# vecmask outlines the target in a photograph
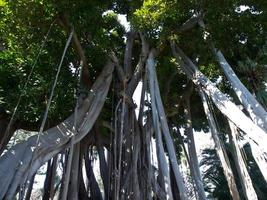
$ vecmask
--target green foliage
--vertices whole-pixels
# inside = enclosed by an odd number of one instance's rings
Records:
[[[20,0],[1,3],[0,12],[0,81],[0,90],[1,102],[0,106],[5,109],[8,113],[12,113],[19,97],[22,94],[22,98],[16,118],[22,121],[31,122],[38,122],[42,117],[46,104],[63,50],[66,39],[66,34],[64,29],[58,25],[58,20],[62,12],[71,17],[70,20],[81,39],[81,43],[90,62],[89,69],[92,81],[98,75],[106,61],[106,58],[109,50],[117,48],[118,53],[122,48],[118,46],[123,46],[123,37],[124,29],[118,22],[116,13],[103,15],[108,6],[108,1],[99,5],[97,0],[86,3],[82,1],[71,4],[66,1],[58,2],[50,1],[46,2],[33,0],[32,1]],[[48,120],[49,124],[56,124],[70,114],[74,107],[74,90],[77,84],[77,77],[74,77],[69,65],[73,62],[74,68],[78,66],[80,62],[76,53],[70,47],[65,58],[49,114]],[[50,26],[51,26],[51,31],[43,48],[38,58],[37,56]],[[25,83],[35,62],[35,68],[29,80],[29,84],[24,88]],[[72,9],[68,9],[71,5]]]
[[[216,149],[205,149],[202,153],[203,158],[199,164],[205,168],[203,177],[205,186],[205,190],[209,193],[209,197],[213,198],[217,198],[222,200],[227,199],[231,199],[230,194],[229,196],[229,191],[226,180],[224,176],[223,171],[219,159],[216,154]],[[249,145],[248,144],[244,146],[244,148],[242,152],[245,153],[243,159],[245,160],[247,167],[249,173],[259,200],[264,200],[267,186],[261,173],[257,165],[254,161]],[[220,138],[223,140],[226,147],[227,153],[230,159],[231,166],[234,171],[235,176],[238,189],[239,189],[241,197],[243,196],[241,186],[239,183],[238,176],[236,171],[231,153],[231,148],[227,142],[225,138]]]
[[[217,158],[216,151],[213,149],[205,149],[202,154],[203,158],[201,161],[200,165],[203,166],[205,165],[206,170],[205,170],[203,178],[204,179],[205,189],[209,194],[210,199],[211,198],[215,198],[221,200],[227,199],[231,199],[229,190],[227,184],[227,182],[224,176],[222,167],[218,157]]]
[[[267,76],[267,69],[266,65],[267,61],[266,56],[267,58],[267,45],[265,44],[259,51],[254,60],[253,60],[248,57],[243,61],[238,61],[238,65],[237,70],[242,76],[243,78],[241,79],[242,81],[251,92],[255,94],[258,100],[262,105],[266,107],[267,105],[267,94],[266,90]]]
[[[212,54],[208,42],[203,39],[204,32],[198,25],[184,32],[179,31],[180,26],[189,19],[201,13],[207,29],[216,47],[221,50],[247,88],[255,94],[260,102],[265,106],[267,105],[266,80],[267,49],[266,40],[267,26],[266,21],[267,1],[251,1],[229,0],[222,1],[194,0],[185,1],[171,0],[138,0],[134,1],[114,0],[68,1],[20,0],[14,1],[0,0],[0,109],[11,115],[20,95],[23,96],[15,118],[23,123],[40,122],[43,115],[68,33],[60,22],[63,16],[67,18],[77,34],[88,61],[89,79],[93,82],[103,68],[111,51],[115,52],[122,65],[125,48],[125,29],[118,21],[118,14],[126,14],[132,29],[143,32],[147,39],[151,48],[156,47],[159,51],[157,58],[157,71],[161,93],[167,115],[172,114],[169,118],[173,135],[177,134],[175,128],[184,127],[185,121],[180,99],[187,89],[188,79],[174,60],[170,50],[169,39],[175,41],[180,48],[199,66],[201,71],[215,83],[222,75]],[[54,125],[66,118],[73,111],[75,103],[74,92],[77,86],[78,77],[71,71],[79,66],[80,59],[74,48],[69,48],[63,64],[48,118],[48,126]],[[218,160],[214,151],[206,150],[204,154],[204,163],[209,166],[204,177],[206,183],[211,181],[212,185],[206,185],[206,190],[219,199],[229,199],[229,192]],[[192,121],[194,130],[198,131],[203,130],[208,131],[207,121],[202,106],[199,95],[193,90],[191,101]],[[102,118],[109,121],[114,110],[114,95],[120,92],[114,87],[107,98]],[[138,36],[134,41],[132,61],[135,68],[139,58],[141,45]],[[255,183],[260,176],[253,165],[253,160],[249,159],[248,165]],[[218,87],[228,94],[231,94],[228,82],[223,77]],[[179,138],[175,138],[174,142],[177,149],[177,156],[180,156],[181,142]],[[256,183],[258,194],[266,192],[266,186]],[[23,87],[35,62],[36,64],[28,85]],[[41,52],[40,49],[51,25],[51,31]],[[109,134],[108,130],[101,127],[101,132],[105,137]],[[240,9],[242,5],[247,6],[245,10]],[[179,105],[180,110],[176,110]]]
[[[167,2],[164,0],[145,0],[141,9],[137,9],[134,14],[134,18],[133,19],[135,23],[139,28],[144,29],[150,30],[153,29],[158,29],[161,24],[162,26],[162,22],[165,14],[167,10]]]

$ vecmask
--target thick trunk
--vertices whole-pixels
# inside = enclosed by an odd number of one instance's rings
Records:
[[[40,166],[68,146],[72,131],[73,130],[74,116],[72,115],[67,119],[56,127],[49,129],[41,134],[37,151],[32,152],[36,147],[36,143],[37,135],[30,138],[26,141],[14,146],[0,158],[0,180],[6,183],[0,185],[0,199],[4,197],[12,200],[19,186],[25,182],[27,178],[32,176]],[[78,110],[77,120],[78,134],[74,136],[74,143],[80,141],[89,131],[92,127],[100,112],[104,103],[111,82],[113,69],[113,64],[109,63],[103,70],[103,72],[96,81],[92,88],[88,98],[86,98]],[[8,167],[8,172],[5,171]],[[23,165],[19,164],[23,162]]]
[[[55,184],[54,186],[55,182],[55,178],[57,171],[56,172],[57,168],[58,160],[58,155],[56,155],[53,159],[52,168],[52,172],[51,176],[52,178],[50,186],[50,199],[53,199],[55,195],[56,190],[55,189]]]
[[[201,98],[202,98],[204,110],[206,114],[210,128],[211,133],[215,144],[215,147],[216,151],[221,163],[225,177],[227,181],[230,192],[233,199],[236,200],[240,199],[239,195],[235,182],[234,175],[232,171],[226,151],[224,146],[220,140],[218,133],[217,126],[213,114],[210,109],[207,98],[205,94],[201,88],[200,87],[199,91]]]
[[[251,118],[254,122],[256,124],[260,127],[266,131],[267,131],[267,113],[263,107],[241,82],[224,57],[221,51],[215,49],[213,50],[222,69],[223,69],[224,73],[231,84],[237,96],[242,104],[249,114]]]
[[[148,55],[149,51],[149,47],[145,38],[144,35],[143,36],[140,32],[140,36],[142,44],[142,48],[139,61],[137,65],[134,73],[128,84],[127,91],[126,89],[126,93],[128,96],[132,96],[138,84],[141,79],[142,75],[143,74]]]
[[[58,199],[63,199],[63,196],[65,184],[64,185],[66,174],[68,161],[67,157],[66,153],[67,155],[67,151],[65,150],[64,154],[61,154],[61,158],[60,162],[62,165],[62,174],[60,182],[59,194]]]
[[[141,188],[146,188],[146,196],[148,200],[151,200],[152,198],[152,191],[153,191],[152,187],[153,183],[152,182],[154,175],[153,164],[152,166],[151,160],[153,159],[153,155],[151,153],[151,148],[150,148],[153,131],[151,127],[152,121],[151,123],[151,120],[147,122],[145,126],[143,126],[141,136],[144,139],[141,139],[142,144],[142,152],[143,158],[141,164],[143,165],[142,169],[145,171],[143,172],[145,175],[143,179],[144,185],[141,185]],[[139,124],[143,124],[141,123],[139,122]],[[164,196],[163,192],[162,195],[163,196]]]
[[[113,172],[114,170],[114,188],[113,194],[114,199],[125,199],[129,198],[134,199],[140,199],[141,192],[140,194],[139,184],[140,180],[138,176],[138,158],[140,147],[140,145],[134,144],[134,140],[140,137],[135,138],[136,134],[135,125],[136,118],[134,113],[135,105],[132,98],[133,93],[142,77],[142,75],[147,57],[148,50],[148,46],[143,35],[141,33],[140,35],[142,42],[142,48],[139,61],[137,65],[134,73],[132,73],[132,54],[133,40],[135,36],[135,32],[130,32],[128,35],[124,60],[124,71],[115,57],[116,68],[121,82],[119,88],[120,90],[115,111],[115,121],[114,144],[112,149],[114,153]]]
[[[232,151],[235,164],[238,174],[239,177],[241,181],[242,190],[243,190],[245,197],[248,200],[256,200],[258,199],[255,191],[253,187],[252,181],[247,170],[246,165],[244,161],[237,141],[238,131],[233,123],[229,121],[231,132],[229,135],[229,140],[232,147]]]
[[[123,97],[118,104],[117,108],[118,107],[119,108],[120,103],[121,105],[119,128],[115,130],[115,134],[117,134],[117,138],[114,139],[118,141],[117,142],[118,145],[115,150],[117,153],[117,155],[115,155],[118,159],[115,163],[116,167],[115,172],[116,176],[115,177],[115,199],[121,199],[124,195],[128,193],[129,192],[122,189],[124,184],[122,186],[122,180],[121,178],[123,174],[123,170],[125,166],[125,163],[123,162],[122,161],[123,154],[122,149],[124,145],[123,144],[124,137],[125,131],[124,127],[126,115],[126,101],[124,97]],[[128,138],[126,141],[127,141],[130,139]],[[125,182],[128,183],[128,182],[129,181]],[[124,193],[121,192],[124,191]]]
[[[247,134],[252,150],[253,155],[267,183],[267,164],[264,160],[266,159],[267,145],[266,147],[265,141],[267,141],[267,136],[265,131],[251,121],[251,119],[246,116],[235,104],[230,101],[228,97],[224,94],[210,81],[201,73],[190,59],[178,48],[177,49],[173,43],[172,46],[173,53],[179,63],[189,78],[191,78],[195,84],[203,89],[206,94],[211,98],[213,102],[220,111],[231,121],[239,128]]]
[[[159,182],[161,187],[164,188],[166,195],[165,199],[173,199],[172,195],[170,178],[169,173],[169,171],[166,157],[164,151],[163,143],[162,138],[162,131],[160,126],[160,122],[158,112],[156,105],[155,83],[154,76],[154,58],[150,56],[147,62],[148,74],[149,78],[149,87],[151,98],[151,105],[152,113],[153,125],[155,130],[156,136],[156,140],[157,158],[159,165]]]
[[[170,133],[167,122],[165,113],[164,111],[162,102],[159,89],[157,78],[155,70],[155,65],[153,52],[151,52],[148,59],[147,63],[147,67],[149,74],[150,87],[151,97],[151,103],[153,103],[152,98],[154,98],[155,104],[154,108],[152,106],[152,113],[154,109],[155,114],[156,116],[157,114],[160,121],[160,123],[154,121],[154,126],[161,126],[163,137],[164,135],[164,141],[166,142],[166,146],[169,157],[173,170],[179,190],[180,194],[181,200],[184,200],[188,198],[186,195],[185,188],[183,180],[178,164],[177,160],[174,146]]]

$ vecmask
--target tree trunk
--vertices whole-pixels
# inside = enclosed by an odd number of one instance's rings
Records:
[[[54,183],[56,171],[57,165],[57,159],[58,155],[56,155],[52,160],[48,161],[47,165],[46,178],[44,183],[44,187],[43,200],[48,200],[53,199],[54,193]]]
[[[74,149],[71,166],[70,184],[70,186],[68,192],[68,199],[71,200],[78,200],[79,182],[79,173],[80,155],[80,142],[79,142],[74,145]]]
[[[215,144],[215,147],[216,151],[221,163],[225,177],[226,178],[231,195],[234,200],[238,200],[240,199],[239,195],[235,182],[234,175],[232,171],[226,151],[224,145],[222,144],[218,135],[217,125],[216,124],[213,114],[210,109],[207,98],[205,94],[201,88],[199,88],[199,92],[203,103],[204,110],[206,114],[210,128],[211,133]]]
[[[52,166],[51,161],[50,159],[47,163],[46,178],[44,183],[44,187],[43,187],[44,189],[43,198],[41,199],[45,200],[49,200],[50,196],[51,181],[52,177],[51,178],[52,172]]]
[[[74,116],[72,115],[57,126],[47,130],[40,135],[40,142],[36,152],[32,153],[36,146],[37,135],[31,137],[26,141],[16,145],[12,148],[0,158],[0,178],[5,184],[0,185],[0,199],[4,197],[7,199],[13,199],[19,186],[25,182],[27,178],[32,176],[41,165],[50,159],[69,145],[68,143],[70,139],[73,128]],[[77,121],[78,129],[78,134],[74,136],[74,143],[80,141],[89,131],[92,127],[100,112],[104,103],[111,82],[113,69],[113,64],[109,63],[103,70],[102,74],[98,78],[92,88],[88,98],[86,98],[78,110]],[[23,166],[19,164],[23,162]],[[8,168],[8,171],[4,170]]]
[[[185,112],[186,126],[186,131],[188,138],[188,145],[189,159],[188,161],[191,168],[192,177],[195,183],[197,189],[197,193],[199,197],[199,199],[204,200],[206,199],[203,183],[201,177],[199,166],[196,149],[194,137],[193,133],[192,122],[191,111],[190,100],[190,96],[192,95],[187,95],[187,97],[185,97],[185,104],[184,102],[185,110],[184,108]]]
[[[172,50],[174,55],[178,61],[189,78],[193,80],[194,84],[202,88],[205,93],[211,98],[213,102],[220,111],[231,121],[239,128],[247,134],[252,150],[253,156],[259,167],[263,176],[264,176],[266,183],[267,181],[267,164],[265,161],[266,157],[267,147],[265,143],[267,140],[267,136],[265,131],[251,121],[251,119],[246,116],[235,104],[230,101],[228,97],[224,94],[211,82],[200,72],[194,64],[180,49],[175,47],[175,44],[172,44]],[[178,54],[176,50],[178,50]]]
[[[35,177],[35,173],[31,178],[30,182],[28,186],[27,192],[25,198],[25,200],[30,200],[31,195],[33,187]]]
[[[89,150],[88,149],[86,153],[85,151],[84,159],[85,163],[86,172],[89,182],[90,195],[90,199],[95,200],[102,200],[102,197],[100,189],[97,183],[96,178],[93,171],[92,165],[92,161],[89,154]]]
[[[219,50],[213,49],[214,54],[215,54],[217,59],[220,64],[221,68],[223,69],[224,73],[231,84],[237,96],[247,111],[254,122],[256,124],[260,127],[266,131],[267,131],[267,113],[263,107],[241,82],[224,57],[221,51]]]
[[[147,61],[147,68],[149,75],[150,88],[151,96],[151,104],[153,104],[153,98],[155,102],[153,107],[152,105],[152,113],[154,109],[154,114],[152,115],[158,115],[159,121],[160,119],[160,123],[153,119],[154,125],[155,127],[161,125],[162,131],[166,144],[166,146],[173,171],[175,175],[177,186],[178,184],[181,200],[185,200],[189,197],[186,196],[184,182],[183,184],[183,179],[179,168],[176,156],[175,150],[169,130],[161,98],[158,83],[156,74],[155,69],[155,65],[153,51],[149,54],[149,57]],[[168,179],[168,184],[170,184],[170,182]]]
[[[154,72],[153,70],[154,66],[154,59],[150,53],[150,55],[147,64],[149,80],[149,87],[151,98],[151,103],[152,115],[153,123],[156,135],[156,140],[157,158],[159,165],[159,182],[161,187],[164,188],[166,195],[165,199],[173,199],[172,195],[170,178],[169,173],[167,161],[164,151],[163,143],[162,138],[162,133],[159,120],[158,111],[156,105],[155,83],[155,82],[154,78],[153,80]]]
[[[229,124],[231,131],[229,135],[229,139],[232,149],[233,156],[238,175],[241,181],[242,190],[243,190],[245,197],[248,200],[256,200],[258,199],[255,191],[253,187],[252,181],[247,170],[246,165],[244,161],[237,141],[238,131],[233,123],[229,121]]]

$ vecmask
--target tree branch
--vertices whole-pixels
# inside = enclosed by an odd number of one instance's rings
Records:
[[[137,65],[136,70],[132,78],[129,83],[128,88],[128,90],[126,92],[128,96],[132,96],[133,93],[141,78],[141,76],[143,72],[144,67],[148,56],[149,50],[149,46],[146,40],[144,35],[141,33],[139,33],[142,43],[142,50],[141,52],[139,61]]]
[[[202,26],[203,22],[202,24],[203,20],[202,21],[203,17],[200,13],[199,15],[195,16],[192,17],[182,24],[178,30],[179,32],[183,32],[191,29],[197,25],[198,25]]]
[[[73,47],[78,55],[83,64],[81,77],[81,81],[82,85],[88,89],[92,86],[92,84],[89,78],[89,74],[88,63],[87,59],[85,55],[84,49],[83,49],[81,44],[78,38],[78,36],[75,30],[74,30],[73,34],[73,38],[72,43]],[[59,16],[58,21],[59,25],[63,27],[66,32],[69,33],[72,29],[73,25],[69,22],[68,17],[64,14],[63,14]]]

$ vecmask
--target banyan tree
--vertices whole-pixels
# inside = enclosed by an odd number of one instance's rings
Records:
[[[37,199],[115,199],[148,199],[203,200],[212,198],[223,199],[246,200],[266,199],[267,167],[267,95],[266,91],[267,65],[267,28],[266,19],[267,5],[266,1],[238,1],[230,0],[220,1],[130,0],[122,1],[118,0],[88,1],[20,0],[16,1],[0,0],[0,195],[0,199],[34,199],[33,194],[34,186],[40,167],[45,166],[44,174],[45,178],[41,194]],[[215,158],[209,164],[217,167],[215,171],[202,169],[196,146],[200,141],[195,136],[196,132],[210,132],[214,145]],[[220,189],[226,193],[226,197],[217,196],[206,187],[214,187],[223,179]]]

